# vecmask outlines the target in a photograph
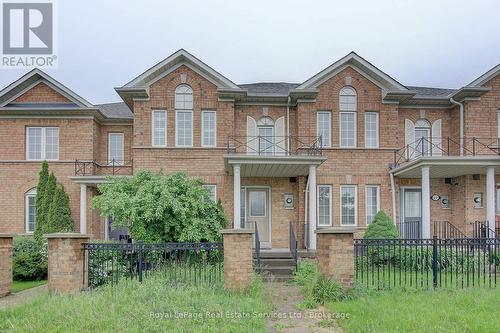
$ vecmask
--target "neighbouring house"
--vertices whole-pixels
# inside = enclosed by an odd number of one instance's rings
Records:
[[[258,227],[261,244],[263,248],[284,249],[289,247],[289,227],[293,226],[298,236],[300,247],[315,250],[316,244],[315,229],[341,225],[358,227],[360,236],[379,210],[383,210],[397,222],[402,236],[430,238],[439,229],[471,235],[474,221],[482,221],[493,230],[500,210],[500,179],[496,175],[500,170],[500,64],[460,89],[451,89],[405,86],[353,52],[301,83],[276,82],[236,84],[186,51],[181,49],[116,90],[123,102],[94,105],[37,68],[31,71],[0,91],[0,207],[3,213],[0,219],[0,232],[24,234],[34,231],[36,186],[41,161],[46,160],[68,192],[76,230],[96,238],[118,237],[110,227],[112,222],[90,207],[91,198],[98,194],[96,186],[110,175],[131,175],[142,169],[171,173],[181,171],[203,179],[214,200],[221,200],[233,228]]]

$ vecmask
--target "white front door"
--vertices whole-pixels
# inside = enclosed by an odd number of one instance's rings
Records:
[[[246,220],[248,224],[256,225],[258,229],[261,248],[271,248],[271,237],[270,214],[269,188],[247,188]]]
[[[403,208],[402,221],[399,232],[401,237],[408,238],[421,238],[421,188],[404,188],[402,196],[402,203],[401,207]]]

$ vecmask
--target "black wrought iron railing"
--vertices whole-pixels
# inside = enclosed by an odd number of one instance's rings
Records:
[[[163,243],[145,244],[139,242],[135,243],[83,243],[84,259],[84,285],[88,285],[91,289],[104,284],[115,284],[122,280],[135,279],[140,282],[153,274],[158,274],[164,277],[166,281],[187,284],[206,284],[210,285],[223,282],[223,243],[219,242],[205,243]]]
[[[435,236],[441,239],[467,238],[467,236],[456,227],[447,221],[434,221],[433,224],[433,236]]]
[[[422,157],[443,156],[459,156],[462,149],[465,156],[494,155],[500,156],[500,138],[490,138],[464,137],[462,140],[448,137],[443,138],[439,137],[425,137],[417,140],[394,152],[394,167],[406,162]]]
[[[133,172],[132,167],[132,160],[124,161],[126,160],[108,160],[104,161],[88,160],[75,160],[74,172],[75,176],[85,176],[108,175],[132,175]]]
[[[445,287],[456,288],[479,287],[495,287],[499,281],[500,265],[500,239],[494,238],[470,238],[440,239],[436,237],[432,239],[354,239],[355,261],[355,280],[357,284],[369,288],[380,289],[403,288],[432,288]]]
[[[292,221],[290,221],[289,224],[289,247],[293,261],[294,265],[294,267],[297,267],[298,253],[298,243],[296,234],[294,226]]]
[[[255,259],[257,268],[260,267],[261,256],[260,249],[261,245],[260,244],[260,239],[258,226],[255,222],[254,244]]]
[[[318,156],[322,156],[322,141],[321,136],[229,136],[227,142],[227,154],[239,154],[261,156],[288,156],[295,155]]]
[[[422,235],[422,229],[421,220],[419,219],[415,219],[411,220],[407,220],[403,222],[399,222],[396,224],[400,239],[420,239]]]
[[[500,237],[498,236],[500,235],[490,228],[489,229],[489,225],[488,221],[476,221],[472,223],[473,229],[472,233],[474,238],[495,238]]]

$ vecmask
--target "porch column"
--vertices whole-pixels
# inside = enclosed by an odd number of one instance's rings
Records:
[[[487,217],[488,225],[491,230],[495,232],[495,220],[496,216],[495,201],[495,171],[494,167],[490,166],[486,170],[486,197]]]
[[[240,220],[241,216],[240,215],[241,210],[240,203],[241,205],[240,198],[240,191],[241,187],[240,178],[240,166],[239,164],[235,164],[234,166],[233,164],[233,172],[234,190],[233,205],[234,209],[233,216],[233,228],[236,229],[240,229]]]
[[[430,239],[430,167],[426,166],[421,168],[422,176],[422,217],[422,238],[426,239]]]
[[[316,219],[316,191],[317,187],[316,180],[316,166],[312,164],[309,168],[309,249],[316,250],[316,228],[317,224]]]
[[[86,234],[87,232],[87,185],[85,184],[80,184],[80,233],[82,234]]]

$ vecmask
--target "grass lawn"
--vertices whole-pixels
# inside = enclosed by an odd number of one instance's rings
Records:
[[[331,311],[337,313],[350,313],[349,318],[337,320],[339,324],[348,332],[496,332],[500,332],[500,288],[492,288],[458,289],[452,290],[448,289],[425,291],[411,291],[395,290],[379,292],[370,292],[355,299],[328,303],[327,308]]]
[[[136,282],[126,281],[114,286],[104,286],[93,291],[70,296],[40,296],[18,307],[0,310],[0,332],[24,332],[28,331],[41,332],[139,332],[143,331],[154,332],[265,332],[265,323],[263,317],[254,314],[270,311],[270,305],[263,301],[261,291],[262,283],[257,279],[250,290],[244,293],[229,293],[224,291],[222,285],[191,286],[168,283],[160,276],[156,277],[152,276],[144,280],[142,285]]]
[[[13,281],[11,292],[13,293],[39,286],[47,283],[47,280],[40,280],[38,281]]]

